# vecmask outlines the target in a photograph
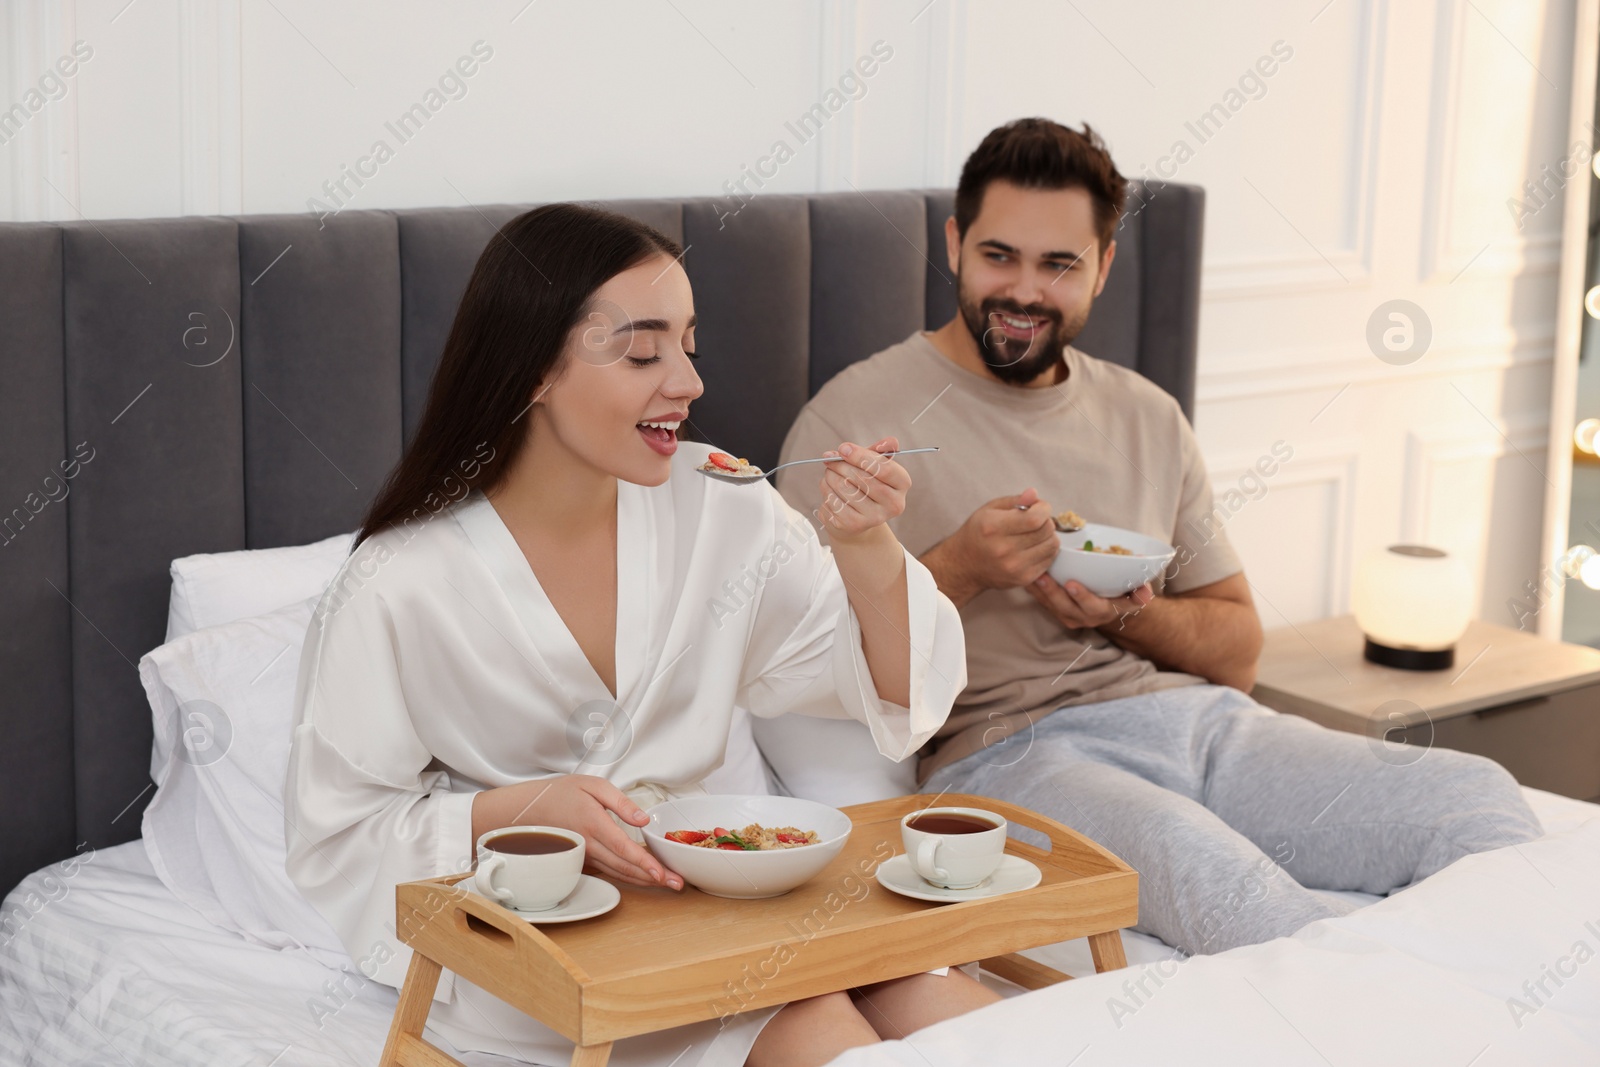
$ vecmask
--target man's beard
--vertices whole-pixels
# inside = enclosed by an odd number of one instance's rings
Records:
[[[973,303],[963,287],[958,294],[959,310],[985,364],[998,379],[1009,384],[1030,384],[1061,359],[1063,349],[1075,339],[1088,320],[1092,300],[1066,321],[1057,309],[1041,305],[1022,306],[1014,301],[996,298]],[[1043,323],[1027,340],[1007,337],[993,317],[997,313],[1030,318]]]

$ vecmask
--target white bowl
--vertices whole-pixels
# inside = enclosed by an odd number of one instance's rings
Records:
[[[663,863],[701,891],[715,896],[739,899],[757,899],[780,896],[818,875],[841,850],[853,827],[849,817],[838,809],[800,798],[758,795],[705,795],[673,799],[646,809],[652,821],[642,828],[649,848]],[[711,830],[717,827],[737,830],[753,822],[768,827],[788,826],[817,832],[820,840],[817,844],[781,850],[741,851],[699,848],[665,839],[665,833],[681,830]]]
[[[1048,573],[1059,583],[1076,580],[1098,596],[1112,598],[1124,595],[1161,575],[1176,553],[1173,547],[1155,538],[1125,529],[1092,523],[1073,533],[1058,533],[1060,549]],[[1135,553],[1127,556],[1080,549],[1090,539],[1097,547],[1119,545]]]

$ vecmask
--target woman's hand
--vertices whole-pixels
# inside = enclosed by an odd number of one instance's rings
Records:
[[[882,453],[898,451],[898,439],[889,436],[868,448],[848,442],[825,454],[839,459],[826,464],[821,483],[821,502],[819,516],[834,543],[847,542],[862,536],[904,512],[907,491],[911,484],[910,476],[902,466]]]
[[[847,442],[827,455],[840,457],[825,464],[818,516],[829,535],[834,560],[860,628],[861,648],[879,697],[893,704],[910,707],[909,589],[904,550],[886,523],[904,512],[910,477],[903,467],[881,453],[898,450],[897,438],[888,437],[867,448]]]
[[[612,812],[629,825],[644,826],[651,817],[606,779],[588,775],[566,775],[547,779],[534,780],[480,792],[473,800],[473,842],[490,830],[513,825],[549,825],[580,833],[586,842],[586,866],[615,881],[647,887],[663,886],[681,891],[684,884],[680,876],[668,870],[644,846],[632,840],[611,817]]]

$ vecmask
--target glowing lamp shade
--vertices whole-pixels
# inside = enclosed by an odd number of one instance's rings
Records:
[[[1392,545],[1361,560],[1355,571],[1352,599],[1356,621],[1366,640],[1364,658],[1385,666],[1414,670],[1444,670],[1454,664],[1454,647],[1470,621],[1474,597],[1472,578],[1464,564],[1440,549],[1415,545]]]

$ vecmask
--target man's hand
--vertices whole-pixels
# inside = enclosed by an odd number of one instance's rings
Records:
[[[1027,585],[1029,593],[1068,629],[1094,628],[1120,623],[1126,616],[1138,612],[1154,598],[1152,587],[1147,583],[1123,596],[1109,599],[1098,596],[1075,580],[1070,580],[1063,586],[1046,573]]]
[[[953,533],[920,557],[935,577],[941,591],[959,608],[983,590],[1013,588],[1030,584],[1046,571],[1060,549],[1051,507],[1030,487],[1019,494],[995,499],[981,506]]]

